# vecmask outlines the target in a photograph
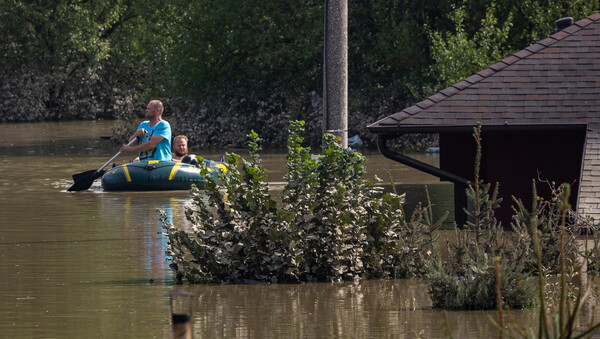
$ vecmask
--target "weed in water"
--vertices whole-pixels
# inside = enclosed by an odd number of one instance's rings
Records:
[[[523,262],[519,260],[505,260],[500,269],[500,275],[496,275],[496,265],[493,258],[505,258],[507,254],[515,250],[508,241],[502,226],[495,217],[495,210],[500,206],[501,200],[498,196],[498,184],[492,191],[490,185],[483,182],[479,177],[479,170],[481,159],[481,127],[479,123],[474,129],[473,135],[477,148],[475,163],[475,183],[469,183],[466,192],[470,208],[464,210],[469,218],[463,230],[455,226],[454,241],[447,240],[447,262],[438,257],[427,262],[428,291],[434,307],[449,309],[493,309],[497,307],[523,308],[535,305],[535,294],[534,287],[527,283],[529,276],[524,270]],[[502,294],[501,305],[497,304],[496,292],[499,288]]]

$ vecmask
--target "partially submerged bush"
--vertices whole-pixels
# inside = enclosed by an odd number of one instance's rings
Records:
[[[571,231],[564,238],[564,251],[566,255],[566,260],[571,261],[576,259],[577,255],[576,233],[579,226],[573,210],[564,208],[562,201],[566,193],[567,185],[556,186],[551,187],[552,196],[547,200],[537,195],[537,188],[533,179],[532,190],[534,202],[531,211],[526,208],[521,200],[513,198],[515,204],[513,208],[514,213],[512,222],[514,247],[517,251],[513,252],[512,260],[520,260],[524,262],[525,270],[538,274],[537,259],[534,249],[534,236],[531,221],[534,217],[536,221],[535,229],[539,234],[543,274],[556,274],[561,271],[560,260],[561,249],[560,236],[563,219],[563,210],[566,214],[564,222],[567,229]]]
[[[439,259],[429,261],[428,268],[430,282],[427,287],[434,307],[440,308],[461,310],[470,309],[493,309],[497,307],[496,292],[497,278],[492,258],[488,257],[487,253],[482,253],[474,260],[470,261],[468,265],[463,267],[460,275],[449,266],[445,265]],[[504,262],[501,267],[500,282],[500,288],[503,304],[512,308],[519,309],[535,306],[535,288],[530,284],[526,283],[528,275],[524,273],[518,262]]]
[[[548,282],[543,274],[538,274],[538,298],[540,302],[540,308],[537,332],[532,328],[523,328],[510,323],[508,327],[503,327],[503,312],[499,307],[499,320],[497,324],[501,339],[505,333],[509,337],[520,336],[526,338],[589,338],[594,337],[600,327],[600,322],[596,321],[595,313],[598,293],[597,286],[594,282],[594,275],[590,280],[584,282],[582,265],[590,259],[590,251],[583,252],[583,262],[573,262],[567,268],[566,264],[573,251],[567,248],[568,244],[566,240],[570,237],[573,230],[567,227],[567,217],[572,211],[569,204],[570,184],[563,184],[559,189],[553,190],[553,196],[550,210],[556,210],[560,217],[558,243],[558,261],[560,281],[556,289],[557,295],[548,292]],[[544,272],[544,263],[542,231],[538,226],[539,222],[547,219],[537,217],[539,197],[534,194],[531,212],[527,211],[531,218],[525,223],[529,229],[536,260],[537,272]],[[589,321],[585,321],[583,327],[580,323],[579,317],[585,307],[591,305]],[[552,305],[555,301],[559,305]],[[499,299],[501,295],[498,290]]]
[[[426,273],[426,265],[428,260],[439,256],[439,250],[436,245],[440,235],[436,231],[441,227],[449,212],[446,211],[437,221],[433,219],[433,210],[427,187],[425,186],[426,197],[427,197],[426,205],[419,202],[407,220],[408,215],[403,213],[400,220],[400,224],[397,230],[398,236],[394,241],[396,246],[390,246],[389,249],[398,251],[395,265],[393,278],[423,277]],[[382,220],[378,227],[384,229],[383,225],[386,221]],[[385,253],[383,249],[378,253]]]
[[[493,188],[479,179],[479,168],[481,156],[481,125],[474,127],[474,136],[477,147],[475,163],[475,183],[468,186],[466,193],[472,207],[466,211],[469,220],[463,229],[455,228],[455,239],[448,241],[448,262],[437,260],[429,262],[427,269],[428,289],[434,305],[438,307],[454,309],[491,309],[497,307],[521,308],[535,305],[535,290],[526,280],[534,275],[540,277],[561,272],[563,277],[568,274],[572,278],[577,273],[576,264],[579,255],[576,240],[576,235],[580,228],[578,219],[567,203],[570,192],[570,186],[566,184],[556,187],[552,186],[552,195],[547,201],[538,196],[535,181],[532,186],[533,198],[531,210],[527,209],[520,200],[514,199],[513,232],[506,232],[494,216],[494,209],[498,208],[501,201],[498,197],[498,185]],[[494,257],[501,261],[500,273],[501,279],[499,287],[495,286],[498,280],[494,274]],[[589,251],[583,259],[590,265],[595,248]],[[497,306],[496,291],[502,295],[501,304]]]
[[[230,170],[220,175],[220,184],[208,178],[205,194],[193,188],[194,206],[185,211],[192,228],[188,231],[170,224],[163,218],[168,237],[173,270],[177,272],[178,280],[192,283],[262,281],[274,282],[329,281],[356,279],[363,277],[403,277],[423,274],[425,256],[433,251],[433,230],[442,224],[431,220],[431,205],[427,208],[418,207],[407,221],[401,208],[405,197],[390,192],[384,193],[382,189],[361,178],[365,171],[363,163],[367,158],[352,150],[342,148],[333,135],[324,135],[323,154],[317,157],[311,156],[310,149],[302,146],[303,122],[292,122],[288,142],[286,185],[284,189],[280,209],[269,192],[265,170],[260,166],[259,147],[260,140],[255,133],[249,134],[249,160],[244,160],[234,154],[226,154]]]
[[[464,210],[470,218],[462,231],[455,227],[455,241],[447,241],[448,261],[444,263],[438,259],[430,261],[427,266],[428,290],[434,306],[449,309],[492,309],[498,307],[496,297],[497,283],[494,258],[498,257],[502,258],[500,289],[502,293],[502,307],[518,308],[529,307],[535,305],[535,292],[532,286],[526,283],[528,275],[521,260],[507,260],[513,251],[519,252],[518,248],[513,247],[500,224],[495,217],[495,209],[499,207],[501,200],[498,196],[498,184],[492,190],[490,185],[484,183],[479,177],[481,154],[481,125],[474,127],[474,136],[477,147],[475,162],[475,179],[473,184],[469,183],[466,194],[472,208]]]
[[[591,273],[598,274],[600,273],[600,233],[597,229],[591,236],[591,240],[588,239],[590,235],[586,235],[585,240],[584,238],[585,244],[584,248],[586,252],[585,260],[587,271]],[[588,243],[591,241],[591,244]]]

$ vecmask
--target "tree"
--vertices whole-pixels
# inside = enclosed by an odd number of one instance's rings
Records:
[[[172,3],[168,21],[171,28],[168,32],[173,44],[168,63],[175,87],[187,95],[198,97],[205,97],[229,94],[267,93],[276,89],[290,90],[310,88],[320,84],[320,71],[322,59],[323,9],[321,1],[276,1],[264,0],[249,2],[242,2],[230,0],[208,1],[180,0]]]
[[[591,14],[598,8],[598,0],[589,1],[579,0],[572,1],[556,0],[542,1],[528,0],[524,1],[510,0],[488,0],[472,1],[462,0],[453,5],[448,17],[454,25],[454,30],[433,29],[429,27],[429,36],[431,43],[431,54],[434,61],[429,67],[430,75],[434,80],[428,93],[441,89],[459,81],[477,72],[511,54],[554,33],[554,21],[562,17],[571,16],[578,20]]]

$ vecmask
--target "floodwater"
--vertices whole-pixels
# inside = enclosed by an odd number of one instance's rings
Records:
[[[104,193],[97,181],[90,191],[75,193],[65,192],[72,183],[71,174],[97,168],[118,151],[118,146],[100,137],[111,134],[112,122],[70,122],[0,125],[0,336],[14,338],[167,338],[171,336],[169,295],[177,289],[194,293],[193,329],[195,338],[237,337],[270,338],[367,338],[411,338],[418,336],[430,338],[453,337],[488,337],[498,333],[488,316],[495,317],[495,312],[444,312],[432,309],[423,280],[376,280],[359,282],[286,285],[176,285],[165,259],[166,242],[156,209],[165,209],[176,224],[184,221],[184,205],[190,200],[186,191]],[[424,199],[423,184],[428,184],[432,199],[438,211],[452,210],[452,186],[433,177],[408,168],[374,153],[368,155],[368,178],[374,174],[388,181],[388,170],[401,192],[407,192],[411,204]],[[269,181],[281,181],[285,166],[282,152],[263,155],[263,163],[269,172]],[[519,323],[531,325],[536,323],[535,311],[512,311]],[[435,166],[439,163],[435,154],[414,156]],[[207,158],[217,159],[222,152],[204,152],[191,149]],[[126,162],[131,157],[121,156],[115,162]]]

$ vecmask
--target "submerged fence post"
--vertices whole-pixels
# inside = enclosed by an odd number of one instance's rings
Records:
[[[183,291],[175,291],[170,296],[171,314],[173,339],[192,339],[192,324],[193,302],[194,294]]]
[[[348,5],[347,0],[325,0],[325,12],[324,57],[324,73],[323,77],[324,83],[323,109],[324,119],[324,133],[330,133],[338,136],[343,147],[347,149],[348,143],[348,25]]]

